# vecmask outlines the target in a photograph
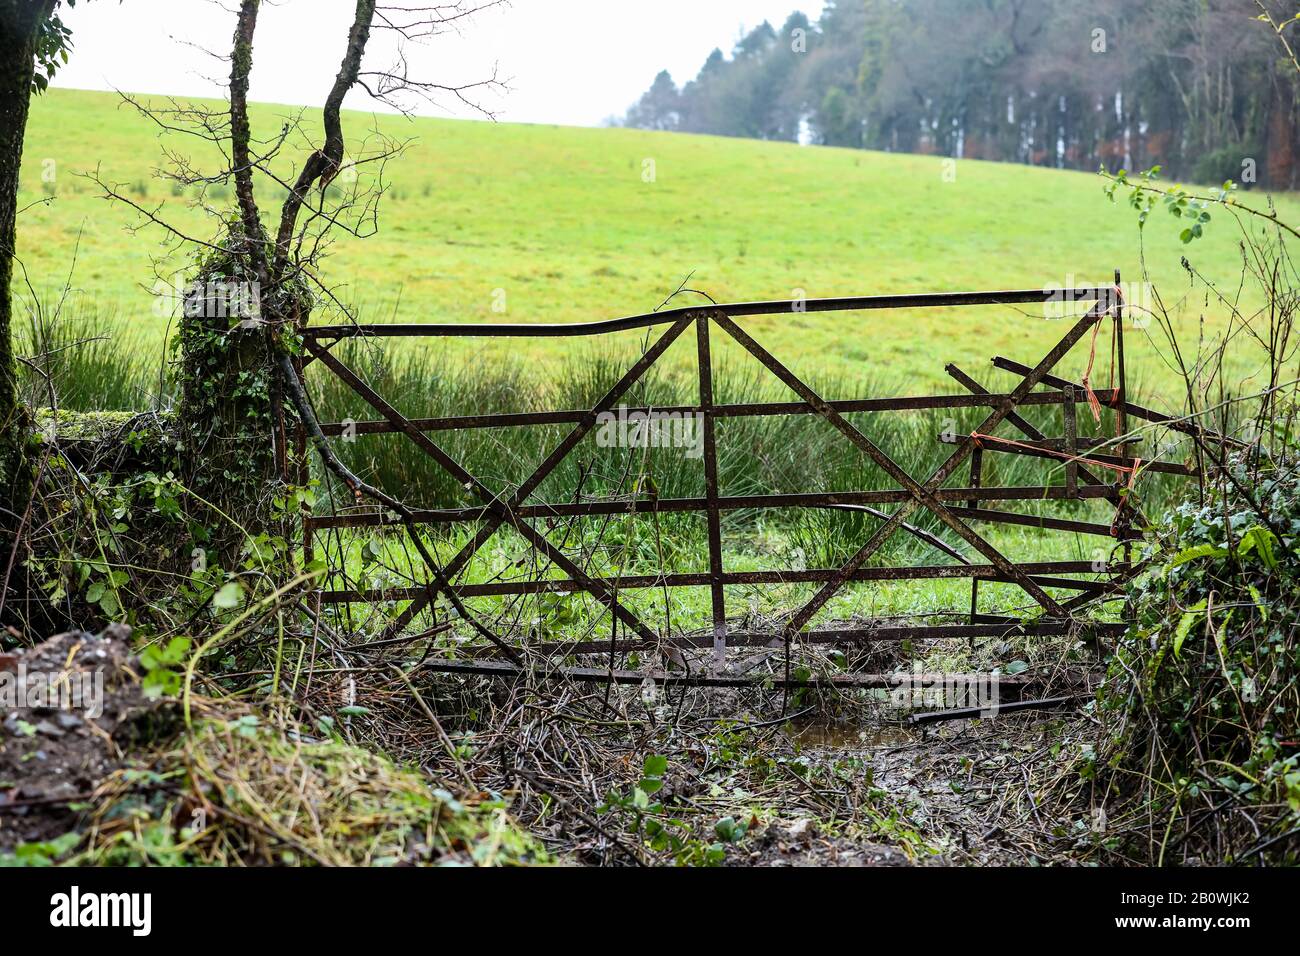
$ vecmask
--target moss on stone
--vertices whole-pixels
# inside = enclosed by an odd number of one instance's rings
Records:
[[[103,461],[113,463],[115,470],[123,466],[148,470],[163,471],[175,454],[177,445],[173,417],[170,413],[115,411],[73,411],[44,407],[32,409],[33,426],[33,440],[38,447],[48,441],[57,441],[60,449],[82,464]]]

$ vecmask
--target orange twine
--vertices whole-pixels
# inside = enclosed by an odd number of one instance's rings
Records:
[[[1094,367],[1096,351],[1096,342],[1102,322],[1100,316],[1094,325],[1087,366],[1081,380],[1095,424],[1101,421],[1101,404],[1092,387],[1090,379]],[[1112,406],[1117,405],[1119,401],[1119,395],[1114,389],[1114,373],[1116,362],[1117,339],[1112,335],[1110,360],[1109,381],[1112,392]],[[1123,304],[1123,291],[1117,284],[1114,288],[1117,303]]]
[[[1090,381],[1095,361],[1096,341],[1101,324],[1100,318],[1094,325],[1087,366],[1081,380],[1091,412],[1095,423],[1099,423],[1101,418],[1101,404],[1094,391]]]

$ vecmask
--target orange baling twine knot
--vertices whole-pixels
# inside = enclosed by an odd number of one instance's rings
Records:
[[[1087,366],[1081,380],[1095,423],[1099,423],[1101,418],[1101,404],[1092,387],[1090,379],[1094,367],[1097,337],[1102,323],[1100,315],[1094,325]],[[1113,388],[1116,342],[1112,339],[1111,362],[1109,378],[1112,390]],[[1117,284],[1113,289],[1115,296],[1116,310],[1123,304],[1123,291]],[[1119,397],[1117,393],[1113,397],[1113,403],[1117,403]]]

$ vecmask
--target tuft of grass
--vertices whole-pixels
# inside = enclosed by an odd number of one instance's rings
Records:
[[[86,847],[74,862],[99,865],[315,865],[384,866],[418,864],[514,865],[551,862],[546,850],[512,821],[503,802],[477,794],[461,798],[435,786],[417,770],[401,767],[371,749],[346,742],[330,728],[285,730],[226,703],[208,702],[209,716],[149,766],[120,772],[105,785]]]
[[[22,398],[31,407],[53,407],[73,411],[137,411],[170,407],[176,386],[161,346],[151,336],[127,325],[115,311],[102,309],[86,296],[76,296],[57,307],[47,302],[28,306],[26,323],[17,326],[15,348],[22,358],[19,382]]]

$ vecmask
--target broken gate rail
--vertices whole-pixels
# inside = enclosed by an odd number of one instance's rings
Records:
[[[304,365],[319,361],[381,416],[371,421],[321,423],[322,435],[402,433],[482,502],[472,507],[415,509],[404,520],[382,509],[366,513],[304,516],[304,552],[311,556],[316,535],[331,530],[392,525],[479,524],[474,536],[437,575],[458,598],[565,592],[590,594],[605,606],[634,638],[602,641],[554,641],[530,645],[530,651],[565,655],[673,647],[711,647],[720,664],[728,647],[798,641],[832,643],[930,637],[975,637],[1014,633],[1063,634],[1078,626],[1074,612],[1086,603],[1116,592],[1135,570],[1127,546],[1120,563],[1108,563],[1103,580],[1067,576],[1102,573],[1092,561],[1012,562],[971,526],[974,522],[1014,524],[1110,538],[1122,544],[1136,537],[1125,488],[1138,464],[1123,441],[1107,453],[1096,450],[1102,442],[1077,435],[1076,406],[1094,398],[1113,416],[1116,436],[1125,436],[1127,416],[1156,420],[1171,418],[1127,402],[1124,373],[1122,297],[1117,272],[1115,284],[1068,289],[925,294],[739,303],[677,309],[579,324],[399,324],[320,326],[304,328]],[[991,392],[953,365],[946,368],[966,394],[826,401],[739,326],[737,317],[808,312],[1040,304],[1051,302],[1093,303],[1040,362],[1030,368],[998,359],[1022,378],[1010,392]],[[329,350],[345,339],[400,337],[543,337],[586,336],[667,327],[596,404],[588,409],[482,414],[415,419],[404,416]],[[680,336],[693,327],[697,343],[699,401],[690,405],[627,409],[627,413],[699,414],[703,425],[704,496],[688,498],[641,498],[537,503],[530,499],[548,476]],[[820,415],[898,485],[890,490],[726,496],[719,487],[714,422],[736,416]],[[591,576],[532,524],[538,519],[700,512],[707,518],[708,572]],[[846,508],[867,510],[883,521],[854,555],[838,569],[726,571],[720,528],[723,511],[769,508]],[[807,626],[833,595],[849,582],[958,577],[972,580],[969,623],[899,627],[874,625],[811,630]],[[921,481],[911,475],[844,417],[852,413],[983,407],[990,412],[971,434],[950,436],[955,448],[943,464]],[[430,435],[452,430],[568,424],[573,427],[526,480],[504,495],[494,492],[443,450]],[[710,340],[719,331],[736,342],[798,395],[801,401],[715,404]],[[923,507],[984,558],[986,563],[866,568],[865,564],[900,529],[927,538],[905,519]],[[659,634],[618,599],[620,590],[648,588],[707,587],[711,593],[712,635]],[[730,628],[726,612],[726,586],[815,583],[818,591],[774,633],[753,633]],[[566,576],[480,583],[455,583],[479,549],[504,526],[510,526]],[[1074,345],[1096,329],[1108,316],[1113,323],[1112,388],[1097,390],[1050,374]],[[385,638],[400,633],[435,600],[440,587],[432,580],[402,588],[329,588],[318,592],[322,603],[409,602],[385,631]],[[1020,454],[1063,461],[1065,485],[982,486],[984,453]],[[995,510],[992,502],[1105,499],[1116,508],[1111,525]],[[979,581],[1014,582],[1042,609],[1040,617],[1029,625],[1018,618],[977,613]],[[1064,436],[1049,438],[1017,412],[1028,406],[1060,407]],[[971,476],[966,487],[943,486],[968,458]],[[1142,467],[1190,474],[1181,463],[1157,462]],[[990,434],[1004,421],[1020,433],[1014,440]],[[1104,482],[1091,469],[1114,470],[1116,480]],[[961,554],[931,535],[927,537],[949,556]],[[1071,599],[1057,599],[1047,589],[1079,592]],[[892,514],[876,511],[872,505],[899,505]]]

